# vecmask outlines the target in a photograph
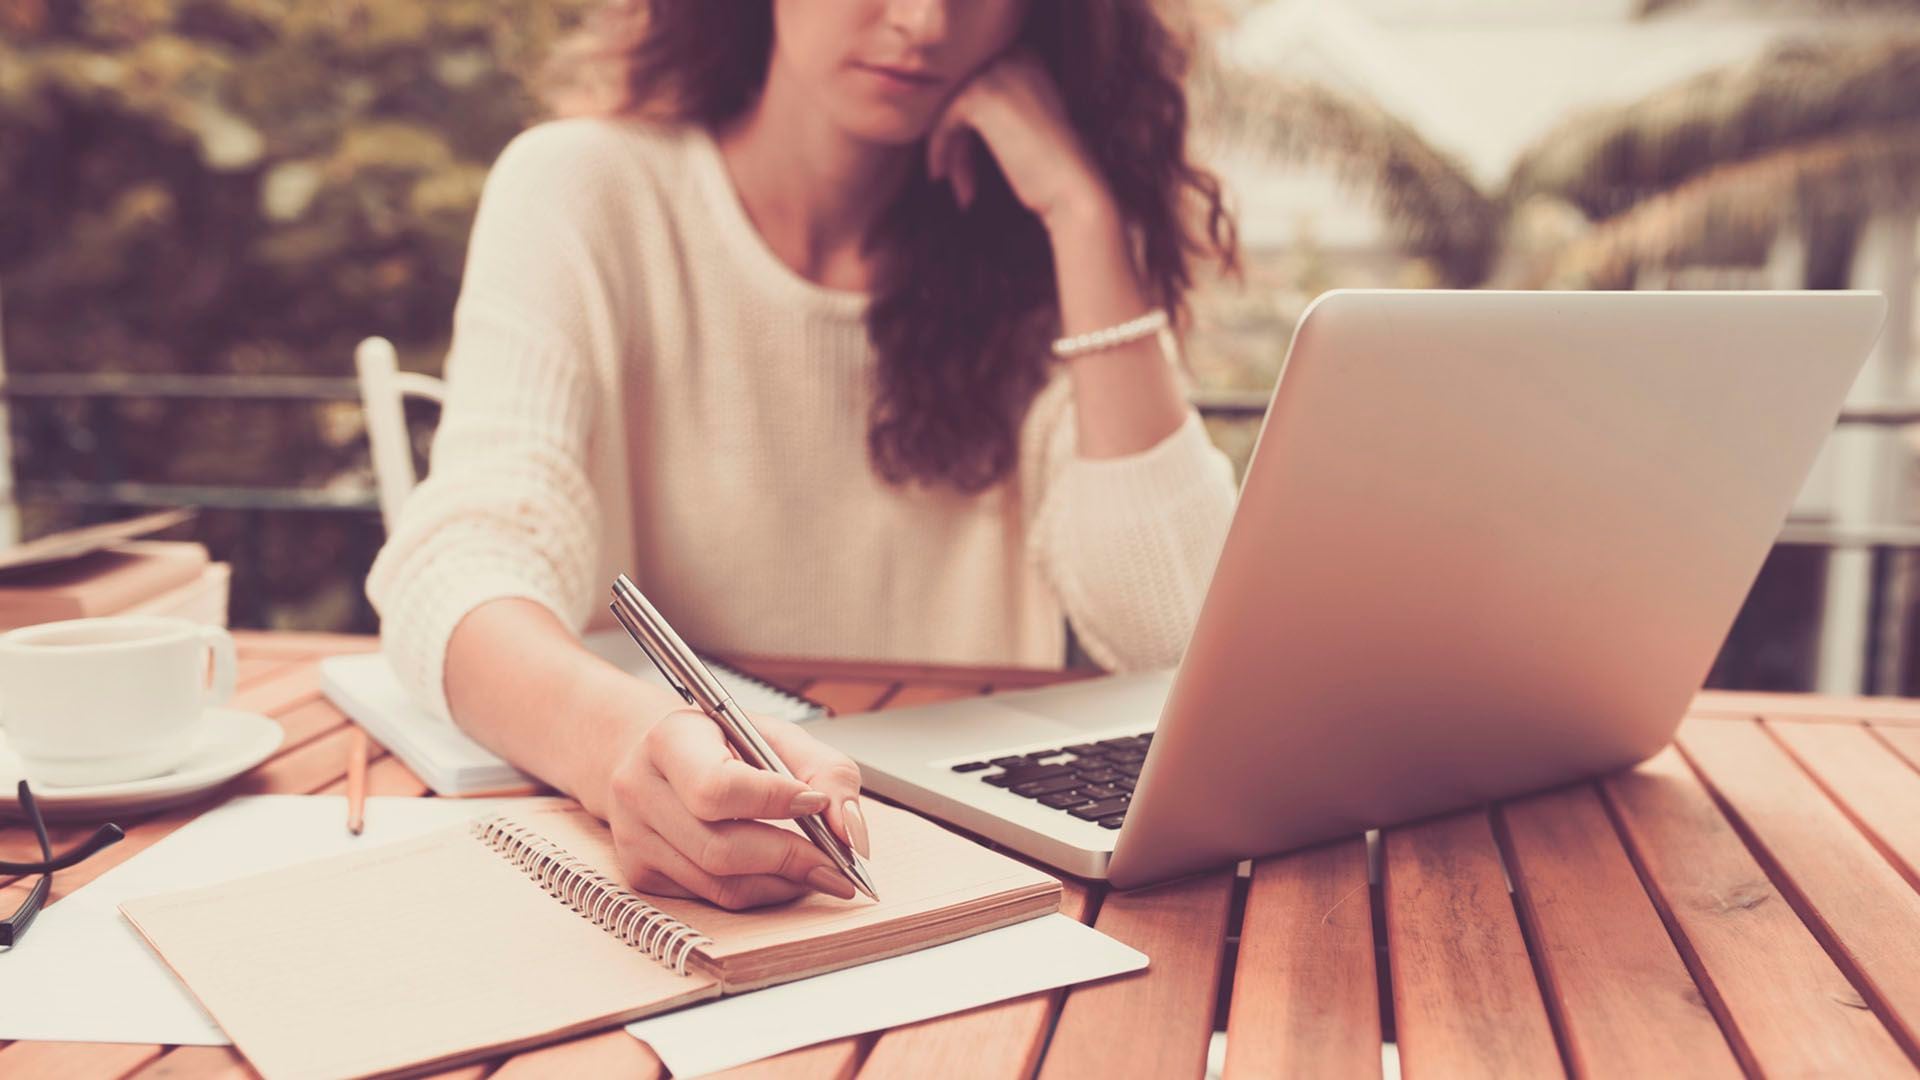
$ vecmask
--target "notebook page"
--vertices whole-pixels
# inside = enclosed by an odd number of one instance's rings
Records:
[[[458,826],[404,842],[213,886],[128,901],[121,908],[268,1080],[354,1076],[465,1059],[479,1052],[522,1046],[634,1018],[719,991],[713,979],[699,974],[678,975],[584,919],[541,890],[502,856]]]
[[[861,895],[847,901],[812,891],[787,904],[741,912],[728,911],[698,900],[658,896],[646,898],[657,908],[700,931],[715,942],[698,950],[709,959],[720,961],[765,949],[847,932],[872,930],[909,920],[926,921],[936,913],[968,903],[1025,891],[1058,890],[1058,881],[1043,872],[956,835],[912,813],[869,799],[862,804],[868,820],[873,857],[868,865],[881,899],[878,903]],[[514,812],[513,817],[615,880],[626,880],[615,862],[610,833],[603,824],[575,807],[558,807]]]

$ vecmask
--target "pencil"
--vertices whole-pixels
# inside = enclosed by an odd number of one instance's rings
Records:
[[[350,739],[347,778],[347,829],[351,834],[358,835],[362,833],[364,825],[364,807],[366,792],[368,741],[365,731],[357,725],[352,725]]]

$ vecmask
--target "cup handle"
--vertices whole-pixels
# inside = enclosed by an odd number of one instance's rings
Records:
[[[211,651],[213,663],[211,683],[204,693],[202,705],[208,707],[223,705],[230,700],[235,690],[237,675],[237,661],[234,642],[230,634],[223,628],[207,626],[200,628],[200,635]]]

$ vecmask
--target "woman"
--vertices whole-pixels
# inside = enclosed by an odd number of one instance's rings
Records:
[[[743,907],[854,888],[798,836],[763,821],[823,811],[842,838],[868,855],[856,766],[789,724],[761,725],[799,780],[782,780],[732,759],[715,726],[672,696],[590,657],[575,636],[624,569],[696,647],[725,652],[1060,666],[1069,620],[1090,657],[1113,670],[1176,662],[1232,512],[1233,476],[1185,400],[1153,313],[1180,311],[1192,256],[1233,252],[1215,182],[1185,161],[1180,49],[1148,0],[626,0],[595,28],[573,69],[605,93],[583,115],[539,126],[514,140],[490,175],[476,220],[447,368],[450,390],[432,464],[368,579],[388,651],[415,695],[503,756],[567,792],[610,823],[623,867],[638,888]]]

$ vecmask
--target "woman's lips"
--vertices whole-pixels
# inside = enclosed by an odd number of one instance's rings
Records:
[[[920,92],[936,88],[942,83],[938,75],[928,71],[875,64],[855,63],[853,68],[867,75],[883,86],[896,92]]]

